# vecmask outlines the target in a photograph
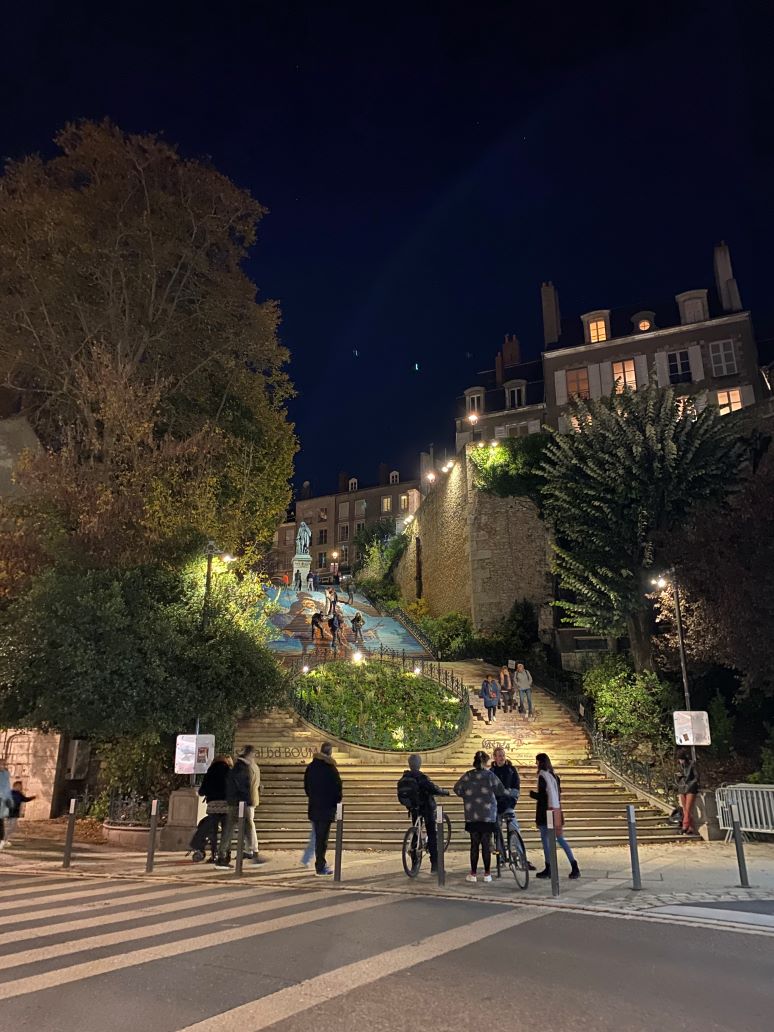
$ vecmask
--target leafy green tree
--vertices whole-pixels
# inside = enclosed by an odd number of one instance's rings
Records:
[[[537,433],[518,438],[507,438],[474,450],[469,454],[475,471],[475,485],[480,489],[501,497],[527,496],[540,505],[543,481],[539,471],[546,447],[550,439],[547,433]]]
[[[657,745],[660,741],[666,743],[668,739],[668,715],[672,702],[672,689],[651,671],[635,672],[626,656],[613,654],[605,657],[583,674],[583,690],[593,699],[596,725],[606,734],[614,738],[623,740],[622,744],[632,749],[644,744]]]
[[[358,569],[364,565],[364,558],[370,551],[375,543],[379,548],[380,552],[395,535],[396,531],[396,522],[394,517],[382,517],[373,524],[364,526],[357,531],[353,538],[353,543],[359,554]]]
[[[243,268],[264,211],[259,203],[208,164],[182,158],[172,146],[155,136],[126,134],[111,123],[69,125],[55,138],[61,153],[47,161],[37,156],[8,164],[0,181],[0,383],[16,394],[46,449],[30,473],[39,508],[56,517],[64,542],[102,565],[132,565],[146,560],[157,545],[179,540],[183,552],[192,540],[212,537],[231,550],[269,539],[288,502],[295,440],[284,408],[292,390],[284,368],[289,353],[278,342],[279,311],[274,301],[257,302],[256,289]]]
[[[646,576],[657,561],[657,538],[680,524],[704,503],[724,496],[737,482],[743,455],[737,421],[731,416],[722,417],[712,404],[697,412],[689,401],[678,404],[674,391],[650,383],[647,387],[594,401],[576,400],[569,409],[575,432],[552,434],[540,470],[543,480],[544,509],[555,534],[554,561],[563,595],[559,603],[567,622],[608,635],[628,634],[636,669],[652,669],[651,608],[645,599]]]

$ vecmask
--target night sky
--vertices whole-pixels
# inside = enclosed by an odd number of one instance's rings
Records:
[[[51,153],[51,137],[67,119],[110,117],[128,131],[161,131],[188,156],[204,155],[269,208],[250,269],[262,296],[279,298],[298,396],[291,411],[301,441],[296,480],[310,479],[318,492],[332,488],[340,469],[373,483],[380,460],[411,473],[421,448],[452,446],[455,399],[492,360],[505,332],[516,332],[529,358],[541,352],[540,281],[557,283],[563,315],[640,302],[644,309],[680,291],[712,285],[712,244],[728,240],[743,300],[764,332],[771,321],[774,236],[774,91],[772,87],[772,20],[765,3],[667,2],[600,4],[441,2],[129,4],[32,2],[3,10],[4,45],[0,65],[0,154]]]

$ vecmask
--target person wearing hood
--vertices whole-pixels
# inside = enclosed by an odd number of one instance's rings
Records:
[[[336,815],[337,804],[342,801],[342,783],[335,761],[332,755],[333,748],[330,742],[324,742],[307,767],[304,776],[304,791],[308,798],[308,818],[313,826],[315,838],[315,875],[331,875],[334,871],[327,865],[326,854],[331,825]]]
[[[437,871],[437,832],[436,819],[437,811],[435,796],[447,796],[451,793],[437,785],[425,774],[421,772],[421,757],[417,754],[411,754],[408,759],[408,769],[404,771],[397,785],[398,800],[409,810],[413,825],[419,815],[423,817],[427,834],[427,840],[432,872]]]
[[[215,863],[218,855],[218,842],[225,834],[228,812],[228,780],[234,764],[231,756],[222,755],[215,757],[207,770],[198,791],[199,796],[206,800],[206,816],[199,824],[189,846],[196,862],[204,859],[204,852],[208,841],[211,849],[211,863]],[[228,843],[224,843],[222,853],[227,853]]]

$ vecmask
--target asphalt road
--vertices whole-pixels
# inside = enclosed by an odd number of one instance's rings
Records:
[[[312,877],[304,888],[184,885],[177,883],[0,874],[0,1031],[73,1032],[219,1032],[275,1029],[279,1032],[348,1032],[538,1029],[542,1032],[689,1030],[771,1031],[774,1011],[774,929],[753,927],[747,932],[686,924],[684,919],[643,920],[634,916],[610,917],[524,905],[338,891]]]

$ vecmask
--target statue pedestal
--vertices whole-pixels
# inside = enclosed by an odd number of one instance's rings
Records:
[[[301,584],[304,589],[307,587],[307,579],[311,566],[311,555],[307,554],[297,554],[293,557],[293,569],[291,586],[295,585],[296,573],[298,571],[301,577]]]

